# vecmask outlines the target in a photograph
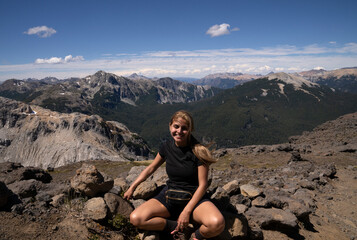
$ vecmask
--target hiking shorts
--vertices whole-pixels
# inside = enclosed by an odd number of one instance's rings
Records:
[[[174,204],[171,203],[166,201],[166,192],[168,189],[168,187],[166,185],[160,192],[159,194],[154,197],[154,198],[164,205],[170,214],[170,219],[177,220],[178,218],[185,206]],[[202,203],[208,201],[210,201],[208,194],[206,193],[196,205],[194,208],[194,209]]]

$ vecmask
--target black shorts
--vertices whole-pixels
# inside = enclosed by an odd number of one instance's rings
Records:
[[[170,202],[167,202],[166,199],[166,192],[168,189],[168,187],[166,185],[160,192],[159,194],[154,197],[154,198],[164,205],[170,214],[170,219],[177,220],[177,219],[181,213],[185,206],[178,205],[174,204],[170,204]],[[209,197],[206,193],[196,205],[194,208],[194,209],[202,203],[208,201],[210,201]]]

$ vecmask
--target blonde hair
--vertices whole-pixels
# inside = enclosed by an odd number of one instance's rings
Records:
[[[188,144],[192,149],[193,152],[198,159],[202,162],[207,165],[209,165],[216,162],[217,161],[212,155],[211,151],[205,146],[201,144],[192,136],[192,132],[194,131],[194,124],[193,119],[190,113],[186,111],[182,110],[180,110],[173,114],[170,121],[170,126],[171,126],[173,122],[179,118],[181,118],[185,120],[188,126],[189,137],[188,140]]]

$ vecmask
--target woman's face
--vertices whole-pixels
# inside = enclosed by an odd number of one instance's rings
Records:
[[[182,147],[187,146],[188,142],[189,132],[189,125],[188,127],[187,121],[182,118],[178,118],[174,120],[170,126],[170,132],[177,146]]]

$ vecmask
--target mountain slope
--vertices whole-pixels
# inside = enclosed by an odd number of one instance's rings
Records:
[[[343,92],[348,92],[352,93],[357,94],[357,68],[342,68],[344,69],[339,69],[331,71],[319,70],[304,72],[298,74],[311,81],[322,85],[326,85],[335,89],[339,90]]]
[[[200,79],[193,81],[192,83],[199,85],[207,85],[215,87],[224,89],[228,89],[240,84],[259,78],[261,76],[249,74],[235,73],[217,73],[215,74],[211,74],[204,77]]]
[[[193,113],[199,125],[198,135],[214,141],[220,146],[227,146],[233,147],[242,145],[259,144],[272,144],[287,141],[289,136],[299,134],[316,126],[328,120],[334,119],[343,114],[357,111],[357,96],[336,91],[329,88],[308,82],[304,83],[302,78],[298,79],[291,75],[288,75],[290,79],[284,73],[284,76],[273,75],[246,83],[225,91],[211,99],[192,104],[189,108]],[[292,82],[293,79],[298,81]]]
[[[94,115],[90,116],[78,113],[66,114],[62,114],[45,109],[32,105],[32,106],[16,101],[0,97],[0,162],[12,161],[13,162],[19,162],[25,166],[37,166],[45,168],[49,166],[54,167],[62,166],[71,163],[89,160],[108,160],[117,161],[138,160],[147,158],[151,153],[145,141],[138,135],[129,131],[127,127],[117,122],[111,121],[104,121],[101,117]]]

